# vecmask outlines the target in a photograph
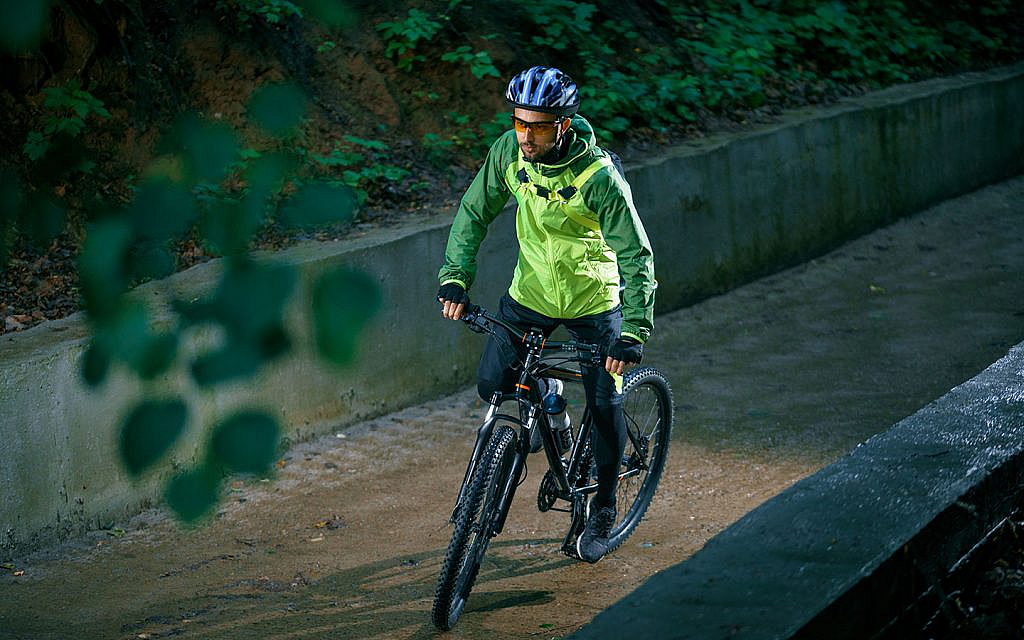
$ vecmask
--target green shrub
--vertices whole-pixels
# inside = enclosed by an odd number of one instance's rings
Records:
[[[405,70],[411,70],[414,63],[425,61],[424,55],[416,52],[422,43],[430,42],[442,27],[442,23],[436,20],[426,13],[414,8],[409,10],[407,17],[403,20],[381,22],[376,27],[384,39],[386,46],[385,55],[396,60],[399,68]]]

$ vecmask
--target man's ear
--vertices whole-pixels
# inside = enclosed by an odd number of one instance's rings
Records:
[[[570,127],[571,122],[570,118],[563,118],[561,122],[560,130],[560,134],[563,135],[567,132]]]

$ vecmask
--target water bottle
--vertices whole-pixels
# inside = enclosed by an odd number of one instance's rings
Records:
[[[553,431],[554,438],[560,453],[564,453],[572,447],[571,422],[570,418],[566,411],[567,402],[560,393],[549,393],[543,400],[543,410],[548,416],[548,421]]]

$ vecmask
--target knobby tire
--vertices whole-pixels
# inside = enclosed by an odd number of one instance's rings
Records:
[[[471,479],[465,502],[456,515],[453,532],[438,580],[432,611],[432,618],[436,627],[442,630],[451,630],[461,614],[476,578],[491,535],[490,531],[496,519],[501,491],[512,468],[517,434],[510,426],[504,425],[495,427]]]
[[[619,518],[612,530],[609,540],[609,552],[619,547],[633,532],[644,516],[656,491],[665,463],[673,425],[674,411],[671,387],[663,374],[650,366],[633,370],[625,376],[623,384],[623,404],[627,429],[631,432],[627,437],[616,494]],[[622,478],[622,473],[633,474]],[[638,451],[635,442],[641,445]]]

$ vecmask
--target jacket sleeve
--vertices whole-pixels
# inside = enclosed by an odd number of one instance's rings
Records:
[[[642,343],[647,341],[653,329],[654,297],[657,285],[654,274],[653,254],[650,242],[634,205],[629,185],[613,167],[609,167],[587,183],[590,188],[585,190],[583,194],[588,207],[599,215],[601,231],[605,241],[616,254],[619,272],[625,287],[622,295],[623,319],[621,335],[635,338]]]
[[[468,290],[474,281],[477,267],[477,253],[491,223],[503,209],[511,194],[503,173],[514,152],[510,156],[510,143],[515,149],[514,132],[510,131],[497,139],[490,149],[481,168],[476,175],[463,197],[452,224],[444,256],[444,262],[438,274],[441,285],[455,281]]]

